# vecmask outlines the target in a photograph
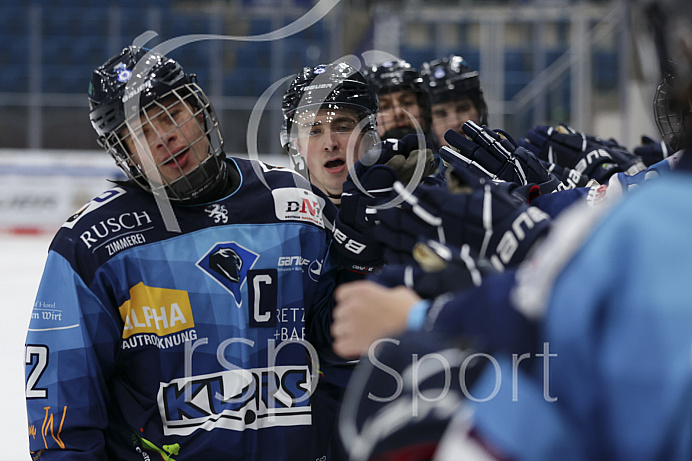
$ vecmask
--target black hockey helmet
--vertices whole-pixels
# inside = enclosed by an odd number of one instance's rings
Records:
[[[176,88],[194,82],[194,75],[186,75],[180,63],[143,48],[129,46],[95,70],[90,83],[88,93],[91,123],[99,136],[108,136],[125,121],[125,113],[129,108],[133,114],[137,114],[136,110],[145,106]],[[144,56],[147,60],[139,64],[144,74],[133,75],[133,69]]]
[[[423,93],[422,79],[417,69],[413,68],[410,63],[404,60],[390,60],[371,67],[364,72],[366,77],[378,94],[397,91],[408,90],[418,93]]]
[[[88,91],[90,121],[98,136],[98,141],[113,157],[118,165],[130,178],[148,192],[162,187],[172,201],[195,201],[225,176],[223,143],[214,109],[203,91],[198,85],[195,74],[186,74],[181,65],[174,60],[145,48],[128,46],[93,72]],[[123,141],[133,134],[141,115],[156,104],[165,109],[160,101],[165,99],[174,103],[183,102],[188,104],[192,115],[201,119],[200,127],[209,142],[209,155],[200,161],[199,167],[169,182],[157,184],[145,175],[144,168],[135,158],[135,152],[130,152]],[[142,145],[142,152],[147,151]]]
[[[281,143],[284,148],[288,148],[294,137],[292,131],[296,113],[304,111],[314,111],[324,108],[349,108],[357,113],[359,121],[364,122],[363,131],[377,131],[376,117],[378,110],[378,97],[361,72],[346,62],[338,62],[329,64],[324,64],[313,67],[306,67],[296,76],[283,96],[282,102],[283,124],[281,132]]]
[[[452,54],[441,59],[423,63],[420,72],[424,82],[424,86],[430,97],[431,105],[455,100],[460,97],[469,97],[479,113],[481,125],[487,125],[488,110],[480,83],[479,73],[468,65],[463,57]]]

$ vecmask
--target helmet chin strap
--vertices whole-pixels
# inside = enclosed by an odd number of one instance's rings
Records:
[[[311,181],[310,176],[310,172],[306,165],[304,160],[298,151],[295,147],[295,144],[292,144],[289,148],[289,156],[293,164],[295,170],[304,175],[308,181]],[[324,193],[328,198],[333,199],[340,199],[342,194],[333,194],[325,190]]]
[[[174,183],[167,186],[170,198],[175,199],[185,198],[185,203],[192,204],[201,203],[216,200],[231,192],[238,185],[232,183],[233,175],[234,172],[221,157],[210,156],[195,169],[185,175]]]

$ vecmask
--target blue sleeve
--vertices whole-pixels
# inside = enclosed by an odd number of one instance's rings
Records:
[[[318,282],[314,301],[306,308],[306,330],[307,338],[311,345],[314,346],[320,355],[320,360],[335,357],[331,350],[332,337],[330,331],[330,327],[332,319],[332,310],[334,305],[333,292],[338,283],[343,271],[339,268],[331,266],[328,259],[325,259],[322,272]]]
[[[26,393],[30,439],[30,450],[35,453],[42,451],[41,459],[105,459],[103,432],[108,424],[108,392],[105,379],[112,374],[119,343],[119,333],[115,322],[62,256],[50,251],[35,303],[26,340]]]
[[[674,179],[670,175],[628,195],[600,226],[557,279],[549,299],[543,336],[557,355],[551,385],[572,415],[579,431],[588,436],[587,443],[594,453],[591,459],[618,452],[618,459],[689,459],[692,452],[692,366],[690,359],[692,347],[692,311],[690,304],[689,262],[692,258],[692,247],[689,235],[692,212],[692,179]]]
[[[561,410],[581,437],[586,459],[652,459],[689,460],[692,455],[692,365],[690,358],[692,347],[692,311],[690,307],[689,262],[692,258],[692,246],[689,239],[692,211],[692,178],[676,177],[674,173],[652,182],[629,194],[602,219],[593,223],[589,237],[565,263],[558,266],[544,265],[544,270],[535,275],[552,281],[548,290],[537,296],[532,307],[546,306],[540,337],[555,355],[551,362],[549,380],[551,394],[557,398]],[[553,248],[555,254],[564,254],[570,244],[564,237],[565,248]]]
[[[431,302],[427,299],[423,299],[416,303],[411,309],[407,317],[407,325],[408,329],[413,330],[420,330],[424,325],[428,310]]]
[[[351,375],[354,361],[347,360],[334,353],[332,349],[333,338],[331,334],[332,313],[335,302],[333,294],[336,287],[341,284],[363,279],[367,276],[361,273],[346,269],[333,259],[334,251],[329,251],[324,264],[323,271],[319,279],[315,301],[306,311],[306,325],[307,339],[317,352],[320,360],[320,379],[344,388]]]

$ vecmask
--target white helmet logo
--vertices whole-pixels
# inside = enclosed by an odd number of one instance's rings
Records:
[[[132,76],[132,71],[126,68],[126,65],[123,63],[121,63],[114,67],[114,69],[117,73],[117,80],[120,82],[125,82],[129,81]]]

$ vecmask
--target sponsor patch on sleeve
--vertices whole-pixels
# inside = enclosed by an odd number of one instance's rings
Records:
[[[94,198],[88,203],[85,205],[73,215],[69,217],[62,227],[69,228],[73,228],[78,221],[84,216],[90,212],[108,203],[125,194],[125,190],[119,187],[112,188],[114,189],[109,190]]]

